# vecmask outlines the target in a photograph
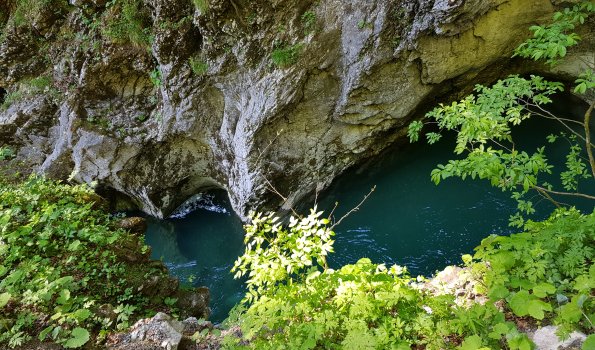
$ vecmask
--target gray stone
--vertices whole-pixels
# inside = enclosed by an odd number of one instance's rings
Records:
[[[564,340],[559,339],[556,333],[559,327],[555,326],[547,326],[537,329],[534,333],[530,335],[531,339],[535,343],[537,350],[577,350],[581,349],[582,343],[586,340],[586,335],[576,331],[571,333],[568,339]]]
[[[164,349],[171,350],[176,350],[182,339],[182,333],[184,329],[182,323],[161,312],[152,318],[140,320],[132,326],[130,333],[130,342],[127,344],[119,344],[114,347],[117,348],[121,346],[127,347],[126,346],[134,347],[134,343],[149,343],[150,347],[156,345]]]

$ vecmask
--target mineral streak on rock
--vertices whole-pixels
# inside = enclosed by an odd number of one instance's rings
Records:
[[[437,96],[457,97],[477,81],[491,81],[519,68],[509,61],[513,49],[529,35],[528,26],[550,18],[555,6],[548,0],[373,0],[269,1],[211,0],[207,9],[197,9],[190,0],[140,0],[153,41],[146,47],[107,38],[104,29],[112,10],[102,1],[54,1],[61,4],[52,11],[39,11],[28,25],[17,27],[1,22],[3,34],[0,46],[0,88],[10,94],[21,93],[21,97],[4,106],[0,113],[0,141],[18,148],[18,157],[30,163],[37,171],[82,182],[96,181],[100,187],[118,191],[151,215],[165,217],[192,195],[212,187],[227,189],[234,209],[244,219],[249,209],[289,207],[314,190],[326,187],[339,173],[362,160],[376,154],[401,137],[408,120],[429,108]],[[52,79],[49,87],[27,90],[28,82],[41,75]],[[570,56],[562,74],[575,75],[578,60]],[[576,57],[594,47],[591,37],[585,37]],[[270,191],[270,185],[288,197],[284,204]]]

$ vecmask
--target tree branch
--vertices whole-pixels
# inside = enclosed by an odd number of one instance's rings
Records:
[[[547,193],[556,195],[571,196],[580,197],[592,200],[595,200],[595,196],[593,196],[581,193],[563,192],[556,191],[550,190],[547,189],[539,186],[534,186],[536,190],[541,191],[543,191],[543,193],[547,192]]]

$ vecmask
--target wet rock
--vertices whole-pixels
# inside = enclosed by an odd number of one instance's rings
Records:
[[[210,300],[210,293],[208,288],[203,287],[188,290],[186,289],[180,289],[176,295],[177,301],[176,305],[180,310],[180,312],[183,317],[193,317],[201,319],[207,319],[210,314],[210,310],[209,306]]]
[[[128,217],[120,219],[117,223],[117,227],[127,230],[132,233],[141,235],[145,233],[147,228],[147,223],[145,218],[139,217]]]
[[[558,330],[558,326],[547,326],[537,329],[534,333],[529,335],[531,339],[535,344],[537,350],[579,350],[586,338],[585,334],[576,331],[570,334],[569,338],[565,340],[561,340],[556,334]]]

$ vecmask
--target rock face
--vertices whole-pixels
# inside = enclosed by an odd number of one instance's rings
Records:
[[[477,80],[490,81],[514,69],[508,59],[513,49],[528,36],[528,26],[550,17],[555,6],[548,0],[319,0],[281,1],[209,0],[203,8],[196,8],[191,0],[128,0],[123,3],[138,5],[138,20],[153,37],[150,48],[110,33],[109,21],[124,16],[112,2],[54,0],[52,11],[38,10],[29,24],[17,26],[12,16],[0,20],[4,32],[0,45],[0,88],[9,93],[3,99],[11,99],[0,113],[0,141],[17,147],[20,156],[41,172],[82,182],[96,181],[100,186],[124,195],[149,214],[163,218],[193,194],[212,187],[227,189],[235,211],[244,218],[250,208],[291,206],[311,192],[325,187],[339,174],[357,162],[380,152],[403,134],[402,129],[414,115],[429,108],[435,97],[464,90]],[[590,36],[577,51],[576,57],[593,48]],[[271,192],[272,186],[287,198],[283,203]],[[46,77],[52,82],[45,87],[32,77]],[[572,76],[576,65],[569,65],[563,73]]]

